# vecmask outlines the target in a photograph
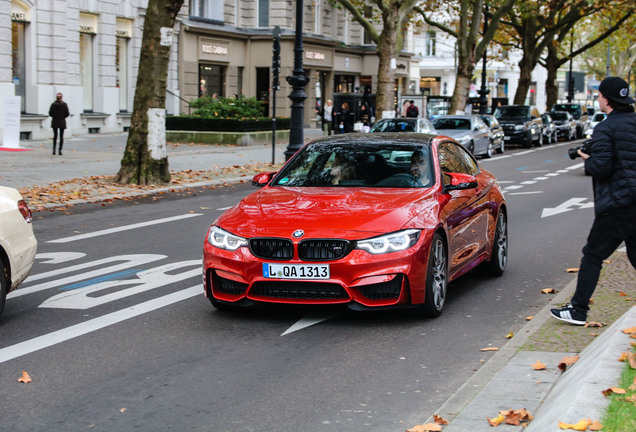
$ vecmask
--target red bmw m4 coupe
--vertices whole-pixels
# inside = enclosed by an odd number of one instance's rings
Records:
[[[480,166],[470,152],[450,137],[422,134],[346,134],[320,138],[305,145],[278,172],[258,174],[252,182],[260,187],[222,215],[211,226],[204,242],[203,265],[204,290],[213,306],[220,309],[247,307],[259,303],[319,305],[345,304],[355,310],[401,307],[413,309],[418,315],[435,317],[441,314],[450,282],[476,267],[494,276],[502,275],[506,267],[508,248],[507,212],[506,203],[496,178]]]

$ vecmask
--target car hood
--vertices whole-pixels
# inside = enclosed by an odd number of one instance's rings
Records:
[[[530,119],[523,117],[500,117],[502,118],[498,118],[499,123],[502,124],[524,124],[529,121],[530,121]]]
[[[358,239],[402,229],[412,219],[419,216],[418,227],[423,228],[436,225],[438,204],[435,198],[435,188],[422,189],[360,188],[313,188],[281,187],[277,186],[264,188],[247,196],[237,205],[227,211],[218,219],[217,224],[224,229],[242,237],[251,237],[272,236],[289,238],[294,230],[303,230],[307,238],[335,237]]]

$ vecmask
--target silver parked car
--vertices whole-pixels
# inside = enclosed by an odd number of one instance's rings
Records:
[[[476,156],[482,155],[487,158],[491,158],[494,152],[493,139],[490,129],[480,117],[476,115],[449,115],[436,118],[432,122],[438,134],[448,136],[458,141],[472,153]]]
[[[435,129],[429,120],[424,118],[385,118],[378,121],[372,126],[370,132],[406,132],[427,133],[436,134]]]
[[[4,308],[7,294],[13,290],[27,277],[34,262],[37,247],[37,243],[31,223],[32,219],[32,213],[20,194],[16,189],[0,186],[0,315]]]
[[[557,134],[558,138],[563,138],[567,141],[569,141],[576,138],[576,127],[577,123],[573,116],[569,112],[565,111],[557,111],[550,113],[557,130]]]
[[[492,134],[493,147],[499,154],[504,153],[505,149],[504,138],[505,135],[503,129],[496,118],[492,115],[480,115],[481,119],[489,126]]]

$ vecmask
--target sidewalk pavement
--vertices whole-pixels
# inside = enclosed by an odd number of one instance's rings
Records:
[[[629,337],[620,331],[636,325],[636,308],[632,307],[579,354],[581,359],[563,373],[556,367],[562,358],[579,353],[522,351],[523,344],[549,319],[549,309],[567,302],[574,291],[575,281],[572,281],[539,313],[530,321],[446,402],[434,413],[451,422],[443,428],[444,432],[470,432],[493,431],[485,417],[495,418],[502,410],[526,409],[535,417],[525,430],[529,432],[559,432],[558,422],[575,423],[582,419],[600,420],[608,401],[600,391],[618,385],[624,363],[617,361],[621,353],[630,349]],[[29,141],[20,143],[25,151],[0,151],[0,184],[16,188],[40,187],[49,183],[66,181],[89,176],[112,176],[117,173],[126,143],[127,133],[109,135],[91,135],[72,137],[64,142],[63,156],[52,156],[50,141]],[[168,146],[168,158],[171,171],[204,170],[221,167],[226,169],[221,177],[193,184],[154,189],[154,193],[165,190],[250,180],[252,175],[236,175],[236,168],[252,164],[268,164],[272,162],[272,145],[242,146],[220,146],[179,144]],[[287,144],[282,142],[276,145],[274,160],[277,164],[283,162]],[[306,129],[304,135],[306,140],[322,135],[319,129]],[[496,428],[500,432],[520,430],[518,426],[502,424]],[[547,365],[546,370],[534,371],[531,366],[538,360]],[[629,285],[634,285],[633,273],[610,276],[632,278],[623,282]],[[140,194],[138,190],[131,188],[131,194]],[[424,423],[433,423],[432,416]]]

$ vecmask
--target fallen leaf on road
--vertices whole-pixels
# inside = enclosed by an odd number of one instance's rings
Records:
[[[620,293],[619,291],[619,296],[621,296],[626,297],[627,295],[626,293],[621,291]]]
[[[528,322],[529,321],[533,319],[535,317],[533,316],[529,316],[525,318]]]
[[[442,425],[448,425],[449,423],[448,421],[440,416],[436,415],[433,415],[434,422],[437,424]]]
[[[558,368],[562,371],[564,371],[573,364],[577,362],[579,360],[579,356],[572,356],[570,357],[564,357],[560,362],[558,366]]]
[[[499,416],[492,420],[492,422],[489,418],[489,423],[490,421],[492,426],[497,426],[492,424],[493,421],[499,421],[497,425],[501,423],[500,418],[503,417],[503,422],[507,424],[518,426],[522,423],[526,423],[532,421],[534,417],[525,409],[510,410],[506,411],[500,411]]]
[[[22,376],[16,381],[23,383],[30,383],[32,380],[28,373],[26,371],[22,371]]]
[[[514,332],[510,332],[510,333],[506,335],[507,340],[508,339],[510,339],[514,336]]]
[[[611,395],[612,394],[626,394],[626,390],[621,388],[616,387],[612,387],[602,391],[603,395],[607,397]]]
[[[590,425],[592,425],[593,422],[589,419],[583,419],[585,420],[581,420],[575,424],[570,424],[562,422],[559,421],[558,425],[560,429],[565,430],[569,429],[571,430],[582,431],[586,431]]]
[[[575,273],[579,271],[579,268],[568,268],[566,271],[569,273]]]
[[[538,359],[537,362],[534,364],[532,366],[534,370],[542,370],[546,369],[546,364],[541,363]]]
[[[481,351],[499,351],[500,349],[501,348],[491,347],[487,347],[489,348],[483,348],[479,350]]]
[[[542,289],[540,292],[544,294],[556,293],[557,291],[552,288],[544,288],[546,289]]]

